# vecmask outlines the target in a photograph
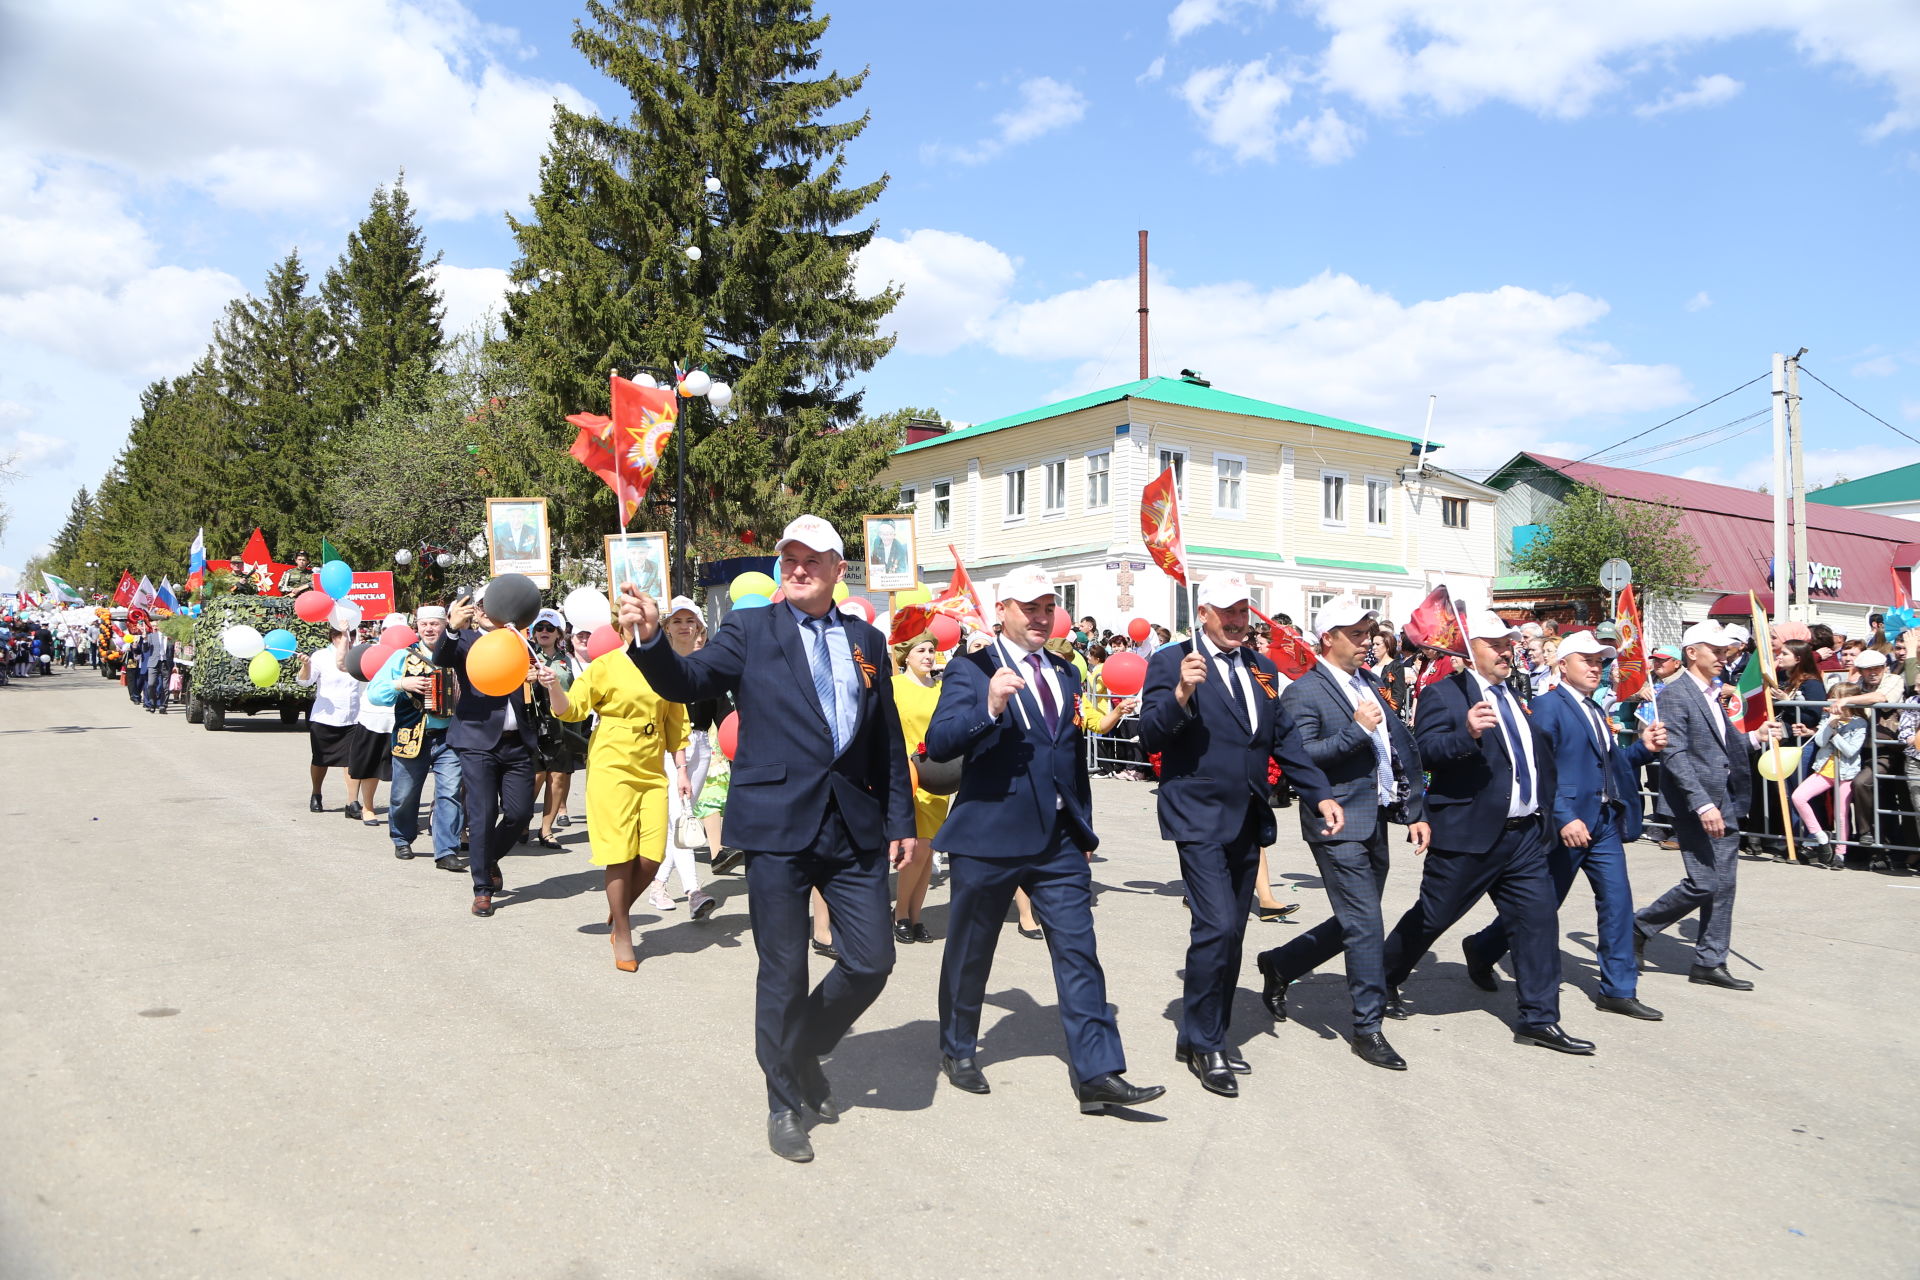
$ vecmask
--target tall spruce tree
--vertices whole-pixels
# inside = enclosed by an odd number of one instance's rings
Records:
[[[529,221],[510,220],[521,250],[505,320],[509,340],[520,346],[533,419],[550,425],[552,447],[563,451],[573,435],[564,414],[609,407],[608,371],[699,365],[735,387],[732,409],[717,415],[701,404],[681,417],[689,464],[688,513],[695,546],[711,554],[737,548],[741,532],[767,533],[804,508],[843,525],[892,498],[874,479],[887,459],[870,432],[846,433],[861,409],[852,382],[892,346],[876,329],[898,299],[893,291],[862,298],[851,285],[851,258],[873,236],[875,225],[850,226],[881,192],[887,179],[844,187],[845,147],[864,130],[868,119],[823,120],[859,89],[866,75],[817,74],[820,39],[828,24],[805,0],[589,0],[574,46],[632,98],[626,120],[600,119],[558,106]],[[575,469],[559,509],[559,531],[581,550],[606,526],[612,500],[583,469]],[[655,483],[655,502],[672,493],[671,457]]]
[[[319,291],[332,346],[322,401],[337,423],[349,424],[363,419],[383,397],[394,390],[408,365],[433,365],[444,345],[442,300],[432,274],[442,255],[427,254],[424,234],[416,223],[401,173],[392,186],[375,188],[367,215],[350,235],[340,260],[328,272]]]
[[[52,541],[47,559],[53,572],[71,581],[78,582],[84,580],[70,575],[68,570],[73,567],[85,528],[93,513],[93,498],[88,487],[82,486],[71,501],[68,516]]]

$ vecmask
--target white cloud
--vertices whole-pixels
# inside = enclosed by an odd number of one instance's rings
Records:
[[[1844,449],[1810,449],[1805,452],[1803,466],[1807,488],[1812,489],[1836,483],[1840,478],[1857,479],[1920,461],[1920,447],[1902,444],[1897,447],[1877,444]],[[1735,466],[1710,462],[1688,468],[1682,475],[1689,478],[1753,489],[1774,483],[1771,451],[1762,451]]]
[[[1277,117],[1293,93],[1285,78],[1272,71],[1266,58],[1238,66],[1215,66],[1192,73],[1182,84],[1178,93],[1198,118],[1209,141],[1232,152],[1236,160],[1274,159],[1280,135]]]
[[[501,65],[515,50],[511,32],[485,24],[455,0],[287,0],[266,6],[241,0],[158,6],[139,0],[98,0],[84,5],[12,5],[0,56],[0,142],[122,168],[144,179],[180,182],[243,210],[338,210],[406,167],[411,195],[428,218],[468,218],[523,206],[548,135],[553,99],[587,110],[585,98],[564,84],[531,80]]]
[[[505,310],[505,298],[509,285],[509,273],[504,269],[491,267],[469,268],[448,265],[443,262],[435,270],[434,281],[442,296],[444,307],[443,331],[451,338],[492,318],[496,325]]]
[[[885,323],[897,328],[898,349],[908,354],[941,355],[986,337],[992,317],[1006,302],[1015,277],[1015,260],[990,244],[952,232],[924,229],[909,232],[899,240],[876,236],[855,261],[853,282],[857,292],[870,296],[895,283],[903,288],[902,299]]]
[[[926,159],[949,158],[965,164],[985,163],[1007,149],[1075,124],[1085,116],[1087,104],[1085,97],[1073,87],[1048,77],[1037,77],[1024,81],[1019,87],[1019,99],[1013,107],[994,117],[999,132],[971,146],[955,147],[932,144],[922,150]]]
[[[1338,163],[1352,156],[1359,141],[1364,139],[1364,130],[1346,121],[1332,108],[1323,108],[1318,116],[1303,118],[1281,135],[1288,142],[1301,146],[1314,164],[1328,165]]]
[[[1136,84],[1150,83],[1159,80],[1165,72],[1166,62],[1165,55],[1156,57],[1140,75],[1136,77]]]
[[[1703,290],[1693,295],[1684,305],[1685,310],[1689,312],[1698,312],[1710,308],[1713,304],[1713,300],[1707,292]]]
[[[1857,377],[1888,377],[1898,372],[1900,362],[1893,355],[1883,354],[1854,364],[1850,369],[1851,375]]]
[[[59,284],[22,293],[0,295],[0,334],[20,344],[32,344],[126,378],[142,380],[181,372],[206,346],[211,326],[228,301],[245,293],[244,285],[222,270],[166,266],[145,269],[106,289],[78,284]]]
[[[1716,74],[1698,77],[1690,88],[1683,90],[1669,90],[1657,100],[1635,108],[1635,114],[1642,118],[1652,118],[1671,111],[1708,107],[1725,103],[1738,96],[1744,87],[1741,82],[1723,74]]]
[[[1274,0],[1181,0],[1169,14],[1168,23],[1171,36],[1176,41],[1206,26],[1226,20],[1237,9],[1251,7],[1270,12]]]

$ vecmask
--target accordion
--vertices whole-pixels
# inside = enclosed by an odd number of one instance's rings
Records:
[[[430,715],[445,717],[451,716],[459,695],[457,676],[450,668],[433,667],[421,673],[428,677],[428,687],[421,697],[425,712]]]

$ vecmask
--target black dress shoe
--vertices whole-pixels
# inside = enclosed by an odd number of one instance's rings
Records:
[[[1384,1017],[1395,1020],[1409,1020],[1413,1012],[1409,1003],[1401,994],[1398,987],[1389,988],[1383,1012]]]
[[[309,811],[315,813],[324,812],[324,807],[322,801],[321,796],[317,794],[310,795],[309,807]]]
[[[411,860],[415,855],[410,846],[404,845],[396,845],[394,848],[394,856],[400,860]]]
[[[347,803],[343,812],[345,817],[350,820],[360,820],[363,815],[363,809],[358,801]]]
[[[722,874],[729,870],[739,862],[744,856],[744,851],[723,846],[711,859],[711,867],[714,874]]]
[[[1389,1070],[1403,1071],[1407,1069],[1407,1063],[1392,1047],[1381,1032],[1356,1033],[1351,1044],[1352,1052],[1367,1063]]]
[[[1165,1086],[1136,1086],[1124,1080],[1120,1074],[1109,1072],[1079,1083],[1075,1091],[1082,1114],[1098,1114],[1110,1106],[1132,1107],[1159,1097],[1165,1093]]]
[[[1016,931],[1023,937],[1032,940],[1039,940],[1044,938],[1044,928],[1037,926],[1032,930],[1016,925]]]
[[[913,941],[917,943],[931,943],[935,940],[923,922],[914,922],[912,926],[913,934]]]
[[[463,873],[469,870],[469,864],[467,860],[455,854],[450,854],[439,857],[434,860],[434,865],[439,869],[450,872]]]
[[[1597,1009],[1643,1020],[1657,1021],[1663,1019],[1663,1013],[1646,1005],[1634,997],[1615,997],[1602,995],[1595,998],[1594,1003]]]
[[[904,919],[897,919],[894,926],[894,934],[898,942],[905,944],[912,944],[915,940],[912,923]]]
[[[1238,1098],[1238,1087],[1235,1075],[1227,1063],[1224,1053],[1216,1052],[1190,1052],[1187,1060],[1189,1069],[1207,1091],[1227,1098]]]
[[[1477,988],[1490,993],[1498,991],[1500,984],[1492,964],[1478,959],[1474,954],[1469,940],[1463,938],[1462,949],[1469,979]]]
[[[824,943],[816,939],[811,941],[812,950],[816,955],[836,961],[840,958],[840,954],[831,943]]]
[[[1285,1003],[1286,991],[1291,981],[1281,974],[1271,952],[1262,952],[1256,958],[1257,967],[1263,978],[1262,1001],[1276,1021],[1288,1021]]]
[[[1573,1037],[1564,1032],[1558,1024],[1521,1024],[1515,1028],[1514,1043],[1548,1048],[1564,1053],[1576,1055],[1591,1055],[1596,1047],[1593,1042]]]
[[[814,1159],[813,1149],[796,1112],[789,1110],[775,1112],[770,1115],[768,1125],[768,1137],[770,1149],[781,1158],[798,1163],[807,1163]]]
[[[1735,977],[1728,971],[1724,964],[1710,967],[1696,964],[1689,969],[1689,981],[1697,984],[1710,985],[1730,990],[1743,991],[1755,989],[1751,981]]]
[[[1229,1049],[1221,1051],[1228,1067],[1236,1074],[1251,1074],[1252,1070],[1250,1063],[1243,1057]],[[1192,1054],[1191,1046],[1184,1044],[1176,1044],[1176,1060],[1187,1065]]]
[[[990,1084],[971,1058],[955,1059],[943,1054],[940,1063],[942,1072],[954,1087],[966,1092],[982,1095],[990,1093]]]
[[[824,1123],[835,1123],[842,1112],[831,1096],[831,1087],[816,1057],[802,1052],[796,1064],[796,1074],[801,1093],[802,1104]]]

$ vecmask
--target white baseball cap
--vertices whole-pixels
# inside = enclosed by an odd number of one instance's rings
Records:
[[[1860,668],[1884,666],[1887,662],[1886,654],[1872,649],[1864,649],[1854,659],[1853,664],[1856,669]]]
[[[1490,640],[1519,638],[1523,634],[1520,628],[1507,622],[1490,609],[1480,609],[1468,614],[1467,638]]]
[[[1326,602],[1314,616],[1312,625],[1315,638],[1330,630],[1351,626],[1368,621],[1376,621],[1379,616],[1377,611],[1364,608],[1356,598],[1349,596],[1340,596]]]
[[[1751,640],[1751,632],[1739,624],[1727,624],[1724,629],[1728,637],[1728,643],[1745,643]]]
[[[1217,573],[1209,576],[1199,587],[1199,605],[1208,607],[1226,608],[1244,601],[1251,602],[1251,592],[1244,577],[1235,573]]]
[[[445,606],[429,604],[420,606],[417,612],[418,621],[438,620],[445,621],[448,615]]]
[[[1732,639],[1720,624],[1710,620],[1694,624],[1686,629],[1682,637],[1682,648],[1696,644],[1705,644],[1718,648],[1732,643]]]
[[[568,624],[560,612],[551,608],[542,608],[529,628],[547,625],[564,634],[568,632]]]
[[[697,618],[701,617],[699,608],[691,598],[679,594],[671,599],[663,616],[669,618],[678,613],[684,611],[691,613]]]
[[[997,598],[1001,601],[1013,601],[1028,603],[1044,598],[1054,598],[1056,593],[1049,577],[1039,565],[1027,565],[1015,569],[998,584]]]
[[[787,525],[774,550],[776,556],[781,555],[785,546],[790,542],[796,542],[817,552],[831,552],[844,558],[844,545],[840,536],[826,520],[810,514],[797,517]]]
[[[1615,647],[1601,642],[1593,631],[1580,631],[1568,636],[1562,637],[1556,653],[1556,661],[1575,654],[1597,655],[1603,658],[1613,658],[1618,655]]]
[[[397,627],[410,625],[408,617],[404,612],[394,612],[385,616],[381,623],[380,629],[383,631]]]

